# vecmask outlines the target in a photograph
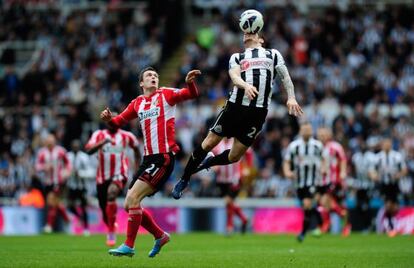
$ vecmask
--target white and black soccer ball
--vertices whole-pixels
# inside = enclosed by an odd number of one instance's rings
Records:
[[[241,30],[245,33],[253,34],[257,33],[261,31],[264,25],[263,17],[261,13],[259,11],[252,9],[250,9],[243,12],[240,17],[239,24]]]

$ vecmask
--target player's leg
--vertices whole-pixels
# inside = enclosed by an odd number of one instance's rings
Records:
[[[89,226],[87,210],[87,206],[88,204],[86,196],[86,190],[81,190],[83,189],[79,190],[78,189],[79,195],[81,213],[81,217],[84,229],[84,235],[88,236],[89,234]]]
[[[321,230],[324,234],[325,233],[329,231],[331,222],[330,221],[330,198],[328,194],[324,191],[321,196],[320,199],[319,203],[320,205],[318,208],[319,212],[321,216],[322,221]]]
[[[246,232],[247,228],[248,221],[247,217],[243,212],[240,206],[239,207],[235,201],[238,194],[239,193],[240,185],[231,185],[229,188],[229,192],[228,197],[230,200],[230,201],[232,204],[233,211],[236,216],[240,219],[242,223],[241,228],[241,233],[243,234]]]
[[[116,216],[117,212],[117,208],[116,199],[120,192],[122,188],[121,189],[117,182],[112,181],[107,190],[107,201],[105,211],[106,211],[107,219],[107,225],[108,229],[107,242],[106,242],[108,246],[114,246],[116,242],[115,229]]]
[[[153,248],[149,253],[149,257],[153,257],[160,252],[162,246],[169,242],[170,238],[170,235],[161,228],[156,222],[153,217],[149,212],[149,211],[144,209],[143,211],[141,225],[148,231],[152,234],[155,240]]]
[[[224,198],[226,210],[226,232],[227,234],[231,234],[232,233],[234,229],[233,218],[234,212],[233,201],[230,197],[229,195],[225,194],[223,198]],[[225,186],[221,187],[222,188]]]
[[[311,220],[312,212],[312,200],[309,196],[302,199],[302,207],[304,212],[304,216],[303,221],[302,230],[299,236],[298,237],[298,241],[301,242],[302,242],[306,234],[309,229]]]
[[[51,190],[47,192],[46,199],[47,207],[46,224],[43,230],[47,233],[53,232],[52,231],[55,224],[58,213],[57,205],[58,205],[56,194]]]
[[[108,225],[108,218],[106,212],[107,198],[108,188],[111,182],[110,181],[106,181],[100,184],[97,184],[97,191],[98,203],[102,213],[102,218],[105,224]]]
[[[178,183],[174,187],[172,194],[173,198],[177,199],[181,198],[182,194],[184,190],[188,185],[191,175],[195,173],[197,169],[206,156],[208,152],[214,148],[222,139],[223,137],[219,136],[212,132],[209,133],[202,143],[202,145],[196,148],[191,155],[184,170],[184,172],[181,178]]]
[[[154,190],[149,184],[142,180],[136,180],[133,185],[128,191],[124,204],[124,206],[128,213],[127,233],[125,242],[122,245],[115,249],[109,250],[109,254],[115,256],[128,256],[132,257],[135,253],[134,246],[139,227],[141,224],[143,210],[142,212],[141,203],[142,199],[154,192]]]

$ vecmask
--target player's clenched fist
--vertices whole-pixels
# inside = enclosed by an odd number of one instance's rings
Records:
[[[101,120],[106,121],[104,122],[109,122],[112,118],[112,113],[108,107],[106,107],[106,109],[101,112],[100,116]]]
[[[186,77],[185,82],[188,83],[192,82],[195,78],[197,76],[201,74],[201,71],[199,70],[192,70],[190,71],[189,71]]]

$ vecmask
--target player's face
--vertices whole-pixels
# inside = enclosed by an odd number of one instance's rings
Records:
[[[45,146],[49,148],[50,149],[54,147],[56,143],[55,137],[53,135],[49,135],[46,139],[45,142]]]
[[[300,129],[300,133],[303,139],[306,140],[310,139],[312,136],[312,126],[309,124],[304,124],[306,125],[302,125]]]
[[[158,73],[154,71],[150,70],[148,70],[143,74],[143,78],[141,82],[140,81],[140,86],[144,89],[156,89],[158,88],[159,80]]]
[[[243,38],[243,43],[246,44],[247,42],[251,42],[260,43],[260,38],[258,34],[252,34],[244,33]]]
[[[382,143],[382,150],[386,151],[390,151],[392,147],[392,143],[391,139],[385,139]]]
[[[319,129],[317,134],[318,138],[322,143],[326,143],[327,142],[329,138],[329,134],[327,129],[321,128],[323,129]]]

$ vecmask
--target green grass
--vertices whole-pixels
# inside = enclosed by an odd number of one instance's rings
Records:
[[[0,237],[0,267],[51,267],[55,268],[72,267],[164,267],[237,267],[241,268],[250,267],[264,268],[269,267],[396,267],[414,267],[414,238],[410,236],[401,236],[393,238],[377,235],[352,235],[348,238],[330,235],[319,238],[309,237],[301,244],[296,242],[294,236],[252,235],[226,237],[221,235],[208,233],[196,233],[181,235],[172,235],[172,240],[155,259],[148,258],[147,254],[152,246],[153,240],[149,235],[139,235],[136,246],[136,254],[133,258],[125,257],[121,258],[109,256],[107,252],[108,248],[104,244],[104,236],[81,237],[64,235],[46,235],[30,237]],[[124,237],[119,237],[117,241],[122,241]]]

